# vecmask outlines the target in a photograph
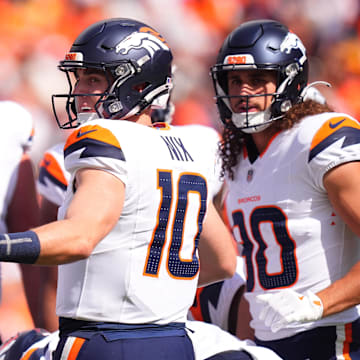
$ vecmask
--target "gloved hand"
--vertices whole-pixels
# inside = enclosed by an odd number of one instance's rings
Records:
[[[296,322],[308,322],[317,320],[321,318],[323,313],[323,305],[319,297],[310,291],[308,291],[304,294],[298,293],[290,289],[285,289],[275,293],[261,294],[256,297],[256,302],[263,306],[259,316],[260,320],[264,321],[265,325],[270,327],[271,331],[275,333],[289,324]]]

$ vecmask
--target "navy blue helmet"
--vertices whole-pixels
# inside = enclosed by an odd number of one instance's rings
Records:
[[[81,124],[81,117],[76,108],[76,96],[96,96],[89,94],[73,93],[74,81],[77,69],[96,69],[104,72],[108,78],[108,87],[104,93],[96,95],[100,97],[95,106],[97,117],[112,119],[125,119],[138,114],[150,106],[157,108],[165,107],[172,85],[171,77],[172,53],[164,38],[154,29],[143,23],[134,20],[123,18],[116,18],[97,22],[83,31],[74,42],[64,60],[60,61],[59,69],[66,73],[70,89],[68,94],[56,94],[51,97],[55,116],[60,128],[74,128]],[[65,103],[68,120],[63,121],[57,109],[60,103]]]
[[[255,20],[243,23],[228,35],[219,51],[216,64],[211,68],[211,72],[216,96],[216,101],[221,119],[225,124],[230,120],[243,131],[249,133],[260,131],[266,127],[273,121],[282,118],[285,112],[289,110],[292,105],[302,101],[301,93],[308,81],[308,61],[305,48],[298,36],[293,33],[284,25],[274,20]],[[240,114],[233,113],[229,101],[227,79],[228,71],[251,69],[271,70],[277,73],[276,93],[270,94],[273,98],[271,107],[260,114],[248,112]],[[248,103],[249,96],[242,96],[246,98]]]

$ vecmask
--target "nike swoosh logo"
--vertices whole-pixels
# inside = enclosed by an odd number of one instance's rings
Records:
[[[330,122],[329,124],[330,128],[334,129],[335,128],[341,124],[341,123],[345,121],[345,118],[335,123]]]
[[[82,129],[80,129],[79,132],[78,132],[76,137],[78,138],[90,133],[97,131],[97,129],[94,129],[82,132]]]

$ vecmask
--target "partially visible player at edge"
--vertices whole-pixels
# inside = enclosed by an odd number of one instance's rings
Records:
[[[0,189],[0,233],[9,232],[24,231],[30,228],[38,225],[39,215],[35,183],[35,175],[32,161],[29,154],[33,141],[34,129],[33,120],[30,112],[17,102],[6,100],[0,101],[0,111],[4,126],[0,134],[0,149],[2,155],[0,161],[1,170]],[[24,285],[28,302],[33,314],[37,307],[35,296],[32,296],[34,289],[34,278],[37,277],[36,269],[24,264],[20,265],[23,281],[20,286]],[[24,315],[24,321],[18,324],[19,330],[23,330],[33,326],[33,324],[29,313],[28,321]],[[7,326],[4,318],[1,322],[1,328]],[[22,289],[19,289],[19,295],[25,295]],[[2,289],[0,284],[0,300],[2,297]],[[4,292],[4,298],[8,295]]]
[[[226,201],[227,213],[233,233],[246,260],[247,274],[247,290],[246,297],[249,302],[256,343],[271,348],[283,358],[292,360],[349,358],[360,359],[360,287],[359,283],[360,267],[360,126],[357,120],[346,114],[334,112],[325,104],[305,99],[312,85],[308,85],[308,61],[305,48],[298,36],[281,23],[271,20],[256,20],[243,23],[228,35],[219,52],[216,63],[211,70],[220,116],[225,126],[221,148],[223,167],[229,192]]]

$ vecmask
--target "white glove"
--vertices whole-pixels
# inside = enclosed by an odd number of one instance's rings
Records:
[[[287,326],[288,324],[296,322],[308,322],[317,320],[321,318],[323,313],[323,305],[319,297],[310,291],[307,291],[306,294],[300,294],[290,289],[285,289],[275,293],[261,294],[256,297],[256,302],[263,306],[259,316],[260,320],[264,321],[265,325],[269,327],[274,333]]]

